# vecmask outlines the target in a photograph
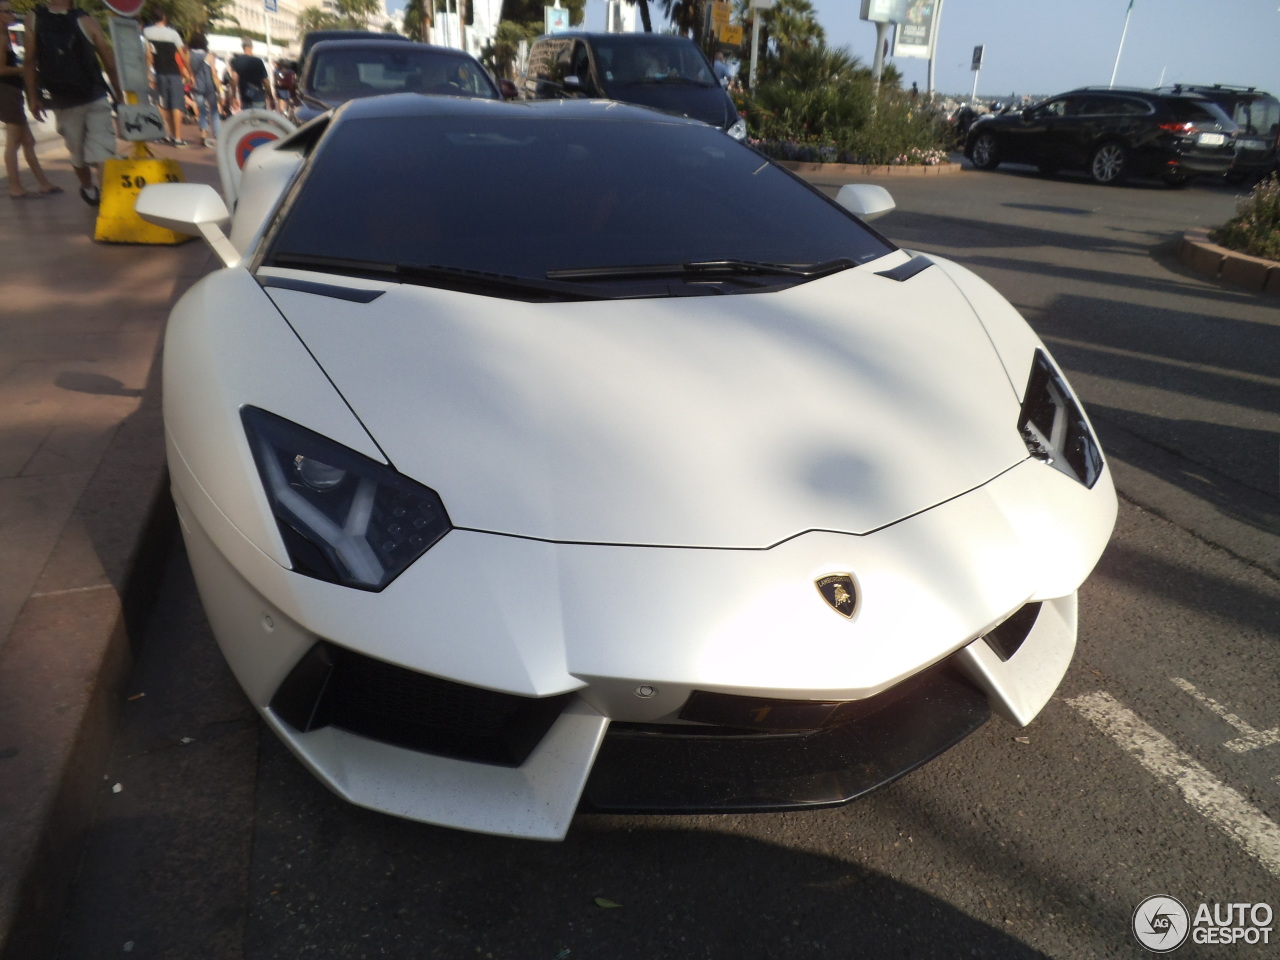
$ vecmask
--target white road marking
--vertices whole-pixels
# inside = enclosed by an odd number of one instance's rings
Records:
[[[1188,804],[1239,844],[1275,876],[1280,877],[1280,826],[1256,809],[1237,791],[1217,780],[1210,772],[1109,694],[1099,691],[1065,701],[1132,755],[1152,774],[1180,793]]]
[[[1204,695],[1192,684],[1183,678],[1173,677],[1171,681],[1239,731],[1243,737],[1222,744],[1225,748],[1237,753],[1242,753],[1274,744],[1280,744],[1280,727],[1264,731],[1258,731],[1218,702]]]

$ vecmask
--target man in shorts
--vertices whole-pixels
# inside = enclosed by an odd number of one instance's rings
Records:
[[[37,6],[25,19],[25,55],[23,65],[28,107],[37,121],[43,119],[46,104],[40,89],[48,92],[48,99],[80,185],[80,195],[88,204],[97,206],[101,191],[94,182],[93,169],[116,155],[116,137],[104,69],[118,101],[123,102],[113,52],[99,24],[85,12],[71,7],[70,0],[49,0],[48,6]]]
[[[182,135],[185,110],[184,84],[189,84],[191,79],[188,71],[185,46],[181,35],[169,25],[167,14],[161,9],[155,22],[142,31],[147,44],[148,67],[155,73],[152,82],[156,102],[164,119],[168,134],[167,142],[176,147],[187,147]]]

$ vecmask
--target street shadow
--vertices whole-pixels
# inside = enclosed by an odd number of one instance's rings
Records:
[[[255,840],[255,868],[245,959],[301,955],[308,944],[321,944],[318,957],[353,956],[366,945],[391,958],[506,956],[529,958],[607,957],[611,960],[670,958],[847,958],[851,956],[933,958],[974,957],[1033,958],[1044,954],[937,898],[857,863],[715,830],[719,817],[698,818],[707,828],[685,827],[690,818],[578,816],[564,842],[552,844],[476,835],[398,820],[348,806],[322,790],[300,783],[307,774],[268,733],[261,745],[260,815]]]
[[[84,393],[99,395],[129,397],[139,397],[143,395],[143,389],[127,388],[116,378],[96,373],[77,371],[62,371],[55,378],[56,385],[63,389]]]
[[[1274,455],[1280,448],[1280,434],[1201,421],[1161,417],[1089,403],[1087,410],[1107,454],[1122,460],[1203,500],[1226,516],[1264,532],[1280,536],[1280,493],[1277,489],[1277,462]]]
[[[1274,642],[1278,639],[1277,626],[1280,622],[1280,601],[1237,580],[1214,575],[1135,548],[1128,543],[1112,540],[1094,571],[1094,576],[1121,583],[1145,593],[1154,594],[1166,602],[1188,610],[1211,614],[1230,622],[1254,628],[1261,637],[1269,638]]]

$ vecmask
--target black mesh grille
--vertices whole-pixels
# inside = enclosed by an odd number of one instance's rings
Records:
[[[270,704],[273,713],[302,733],[332,725],[362,736],[414,750],[463,759],[518,767],[551,727],[569,699],[569,695],[539,699],[500,693],[437,678],[374,659],[322,641],[304,656],[277,691]]]

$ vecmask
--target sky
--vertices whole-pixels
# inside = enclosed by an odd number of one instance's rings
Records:
[[[1109,84],[1125,22],[1128,0],[943,0],[935,66],[935,88],[944,93],[970,93],[974,80],[970,65],[974,45],[983,44],[986,50],[978,84],[979,96],[1007,98],[1012,93],[1050,95],[1079,86]],[[1280,96],[1280,0],[1134,0],[1115,84],[1148,87],[1163,82],[1218,83],[1259,87]],[[830,46],[844,46],[869,65],[875,55],[875,26],[859,19],[860,0],[812,0]],[[927,87],[927,59],[894,59],[907,86],[916,81],[922,91]],[[604,0],[588,0],[585,27],[592,30],[604,29]],[[403,6],[402,0],[389,0],[388,7]]]

